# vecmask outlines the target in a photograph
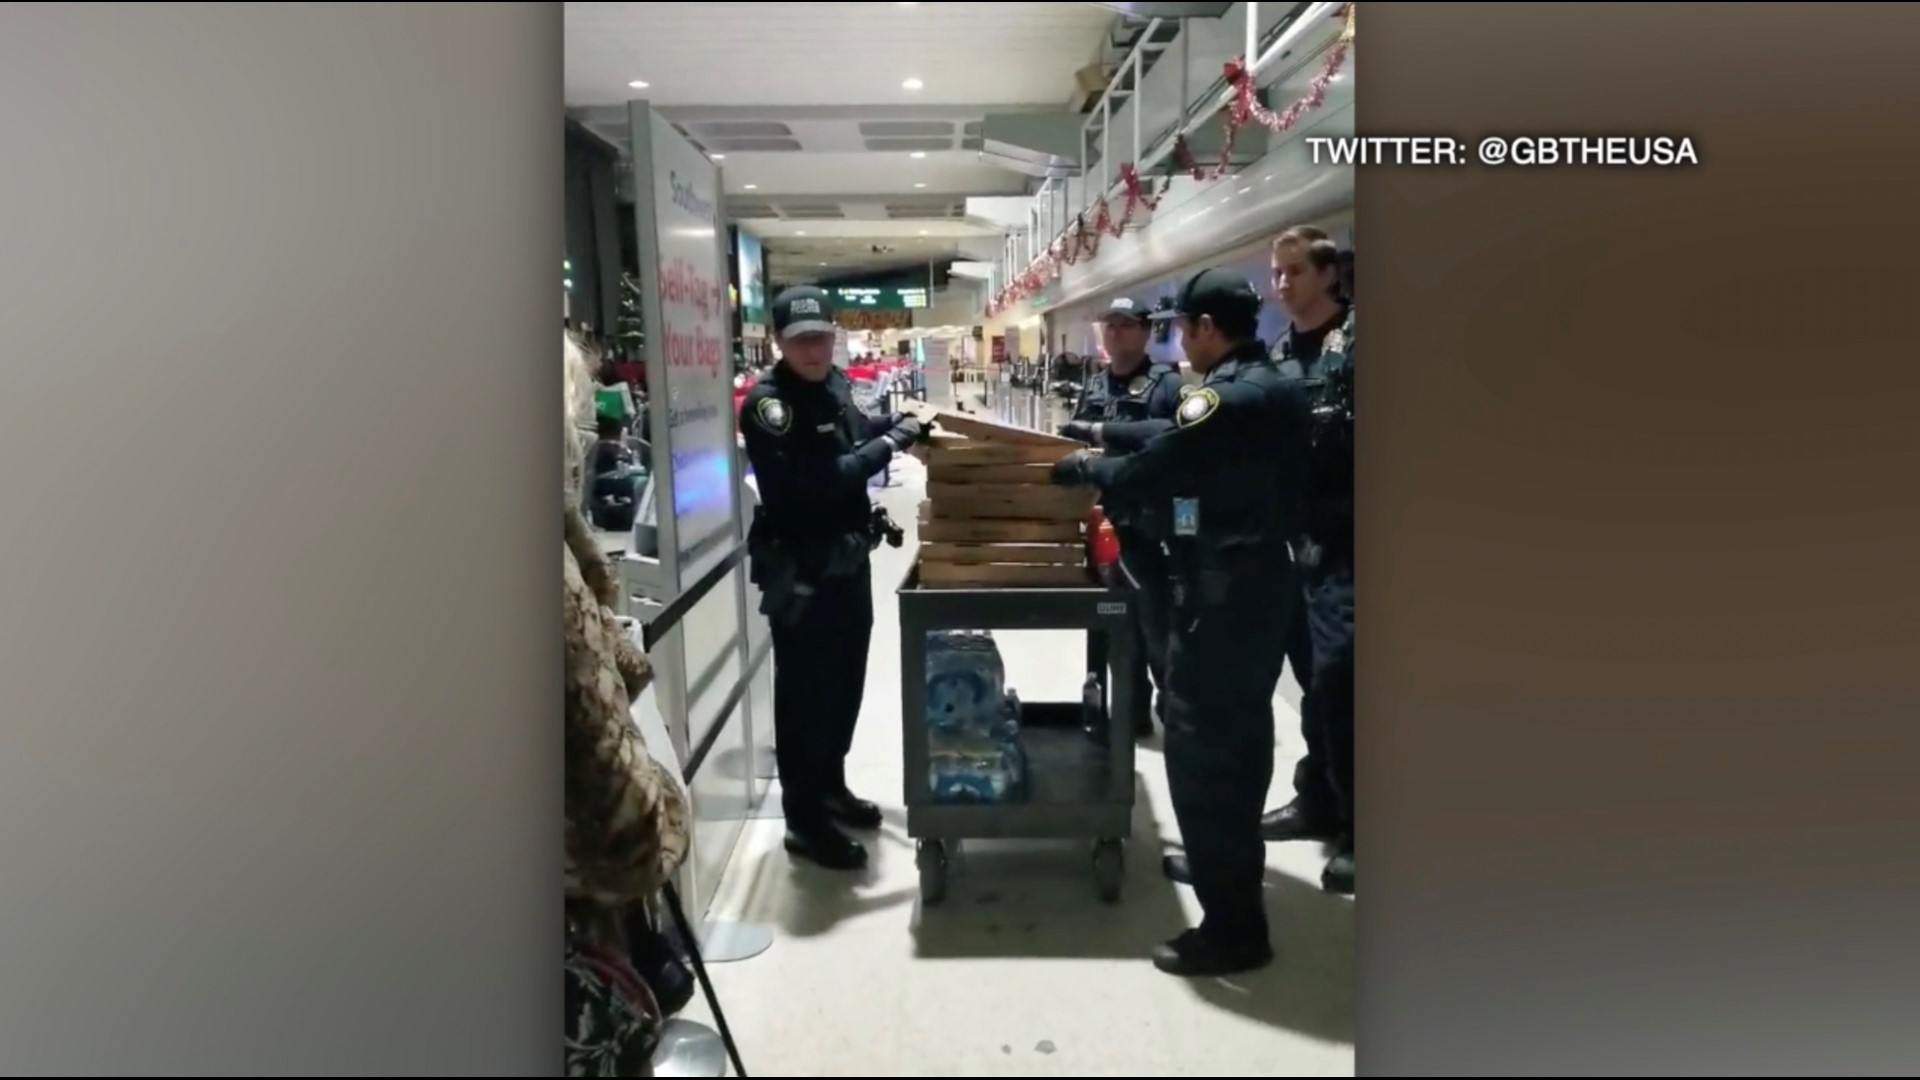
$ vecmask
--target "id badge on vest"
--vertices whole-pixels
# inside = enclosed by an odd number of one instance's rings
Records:
[[[1194,498],[1175,498],[1173,502],[1173,531],[1176,536],[1189,537],[1197,536],[1199,532],[1199,501]]]

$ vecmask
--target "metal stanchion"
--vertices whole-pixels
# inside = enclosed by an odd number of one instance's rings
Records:
[[[689,960],[718,1027],[718,1031],[695,1022],[681,1019],[670,1020],[664,1027],[661,1040],[652,1057],[654,1075],[662,1077],[718,1077],[726,1075],[730,1060],[738,1077],[747,1077],[741,1057],[706,970],[704,948],[695,942],[677,890],[670,883],[663,893],[671,916],[684,938],[688,939]]]
[[[728,1067],[726,1048],[719,1035],[712,1029],[697,1023],[676,1018],[668,1021],[663,1028],[660,1041],[652,1057],[653,1075],[660,1077],[721,1077],[727,1075]]]

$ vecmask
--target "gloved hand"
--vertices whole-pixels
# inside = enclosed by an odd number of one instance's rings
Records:
[[[897,451],[904,451],[916,443],[931,438],[931,432],[927,424],[913,417],[907,417],[899,422],[886,437]]]
[[[1066,438],[1091,445],[1098,445],[1099,424],[1088,422],[1074,421],[1065,425],[1062,430],[1062,435]]]
[[[1091,482],[1091,464],[1095,457],[1094,451],[1087,449],[1075,451],[1056,463],[1050,471],[1050,481],[1054,484],[1066,487],[1088,486]]]

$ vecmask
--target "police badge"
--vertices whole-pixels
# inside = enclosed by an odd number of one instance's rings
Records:
[[[755,418],[766,430],[775,435],[784,435],[791,425],[792,417],[784,403],[777,398],[768,397],[759,400],[755,412]]]
[[[1176,422],[1179,427],[1189,427],[1206,419],[1216,410],[1220,402],[1217,392],[1208,388],[1199,388],[1182,402],[1176,414]]]

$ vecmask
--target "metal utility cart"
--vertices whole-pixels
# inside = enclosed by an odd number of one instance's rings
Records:
[[[1106,903],[1118,902],[1124,871],[1124,843],[1130,836],[1136,786],[1134,750],[1134,725],[1148,705],[1128,678],[1108,674],[1131,671],[1136,647],[1126,593],[1090,583],[1085,587],[923,588],[918,560],[899,587],[907,829],[916,842],[921,895],[929,906],[943,901],[965,840],[1081,840],[1090,842],[1097,893]],[[1020,740],[1027,756],[1028,782],[1021,797],[999,802],[962,803],[937,801],[931,778],[933,748],[926,701],[928,633],[947,630],[1083,630],[1089,632],[1088,670],[1100,676],[1105,739],[1096,741],[1085,726],[1086,703],[1022,703]]]

